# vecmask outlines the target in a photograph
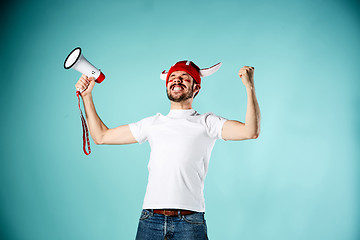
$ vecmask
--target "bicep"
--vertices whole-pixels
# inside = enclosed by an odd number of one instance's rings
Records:
[[[103,137],[101,145],[102,144],[115,145],[128,144],[137,143],[137,142],[130,129],[129,125],[121,125],[121,126],[114,128],[108,129],[105,133]]]
[[[245,125],[246,124],[239,121],[233,120],[228,120],[224,123],[222,131],[222,138],[225,140],[232,140],[236,141],[241,140],[252,139],[246,131]]]

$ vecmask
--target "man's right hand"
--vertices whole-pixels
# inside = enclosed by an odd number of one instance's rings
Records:
[[[89,78],[84,74],[79,78],[79,79],[77,83],[75,85],[76,90],[81,89],[85,89],[80,95],[83,97],[91,94],[91,92],[95,84],[95,79],[93,77]]]

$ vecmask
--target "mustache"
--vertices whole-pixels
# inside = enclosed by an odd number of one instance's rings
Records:
[[[177,86],[181,86],[182,88],[186,88],[185,85],[181,84],[175,84],[171,86],[170,89],[172,89]]]

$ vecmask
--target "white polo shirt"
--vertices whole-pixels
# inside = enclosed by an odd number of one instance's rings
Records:
[[[223,125],[227,119],[210,113],[200,114],[192,109],[188,110],[170,110],[169,114],[165,116],[159,113],[154,116],[145,118],[135,123],[129,124],[130,129],[137,142],[141,143],[148,141],[151,148],[150,159],[148,165],[149,176],[148,177],[148,183],[142,209],[185,209],[200,212],[205,212],[205,205],[203,193],[205,177],[207,173],[210,156],[216,139],[222,139],[221,133]]]

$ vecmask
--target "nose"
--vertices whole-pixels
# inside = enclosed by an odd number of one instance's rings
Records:
[[[177,77],[173,80],[175,84],[176,83],[182,83],[183,81],[181,76]]]

